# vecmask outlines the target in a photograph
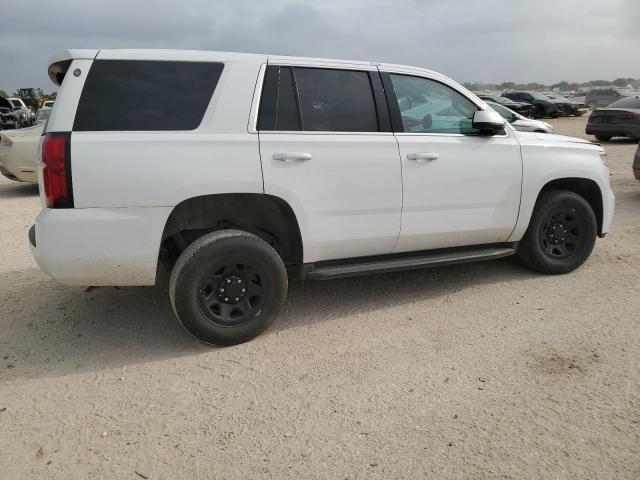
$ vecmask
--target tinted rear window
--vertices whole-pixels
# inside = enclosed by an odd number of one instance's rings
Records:
[[[294,67],[294,73],[298,91],[303,130],[310,131],[378,132],[379,130],[376,108],[368,73],[363,71],[351,71],[343,70]]]
[[[258,130],[265,131],[296,131],[300,130],[300,124],[294,86],[290,67],[268,66],[266,70],[262,95],[258,125]]]
[[[217,63],[161,61],[98,60],[93,62],[81,95],[73,127],[74,131],[147,131],[192,130],[199,126],[223,69],[223,64]]]

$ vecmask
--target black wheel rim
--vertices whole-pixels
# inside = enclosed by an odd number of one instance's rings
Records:
[[[580,251],[581,246],[584,242],[586,233],[584,223],[573,208],[558,208],[550,212],[545,218],[542,224],[539,238],[542,249],[546,256],[555,260],[563,260],[571,257]]]
[[[198,304],[203,315],[210,321],[219,326],[233,326],[241,324],[255,317],[264,306],[266,295],[266,275],[257,267],[246,263],[229,261],[210,268],[202,277],[198,287],[197,296]]]

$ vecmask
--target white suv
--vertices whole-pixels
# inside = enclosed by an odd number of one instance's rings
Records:
[[[288,274],[320,279],[496,258],[515,254],[530,268],[550,274],[569,272],[588,259],[597,237],[605,235],[612,221],[614,201],[602,147],[576,138],[516,131],[480,99],[447,77],[424,69],[378,63],[197,51],[145,50],[67,50],[50,60],[49,75],[60,89],[43,138],[38,172],[43,208],[29,234],[33,254],[44,271],[65,285],[153,285],[159,264],[170,270],[170,301],[183,327],[206,343],[228,345],[250,340],[275,319],[286,296]]]

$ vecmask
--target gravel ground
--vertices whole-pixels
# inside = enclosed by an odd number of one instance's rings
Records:
[[[320,283],[293,283],[286,311],[270,330],[249,344],[223,349],[206,348],[184,333],[172,316],[165,283],[154,288],[94,289],[61,287],[40,271],[28,252],[26,232],[39,208],[36,188],[0,179],[0,235],[3,252],[0,262],[0,477],[4,478],[117,478],[121,479],[232,478],[282,478],[622,479],[640,479],[640,184],[632,178],[631,165],[635,144],[622,140],[606,143],[618,203],[614,225],[606,239],[598,241],[591,259],[575,273],[548,278],[523,269],[513,259]],[[585,118],[553,120],[557,133],[584,136]]]

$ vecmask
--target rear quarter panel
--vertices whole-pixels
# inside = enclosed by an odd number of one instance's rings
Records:
[[[174,206],[187,198],[216,193],[262,193],[263,189],[259,150],[258,136],[248,132],[247,125],[257,78],[261,63],[259,56],[255,60],[206,58],[211,61],[224,61],[225,66],[207,110],[199,127],[191,131],[105,132],[72,132],[71,153],[74,199],[76,208],[97,207],[135,207]]]

